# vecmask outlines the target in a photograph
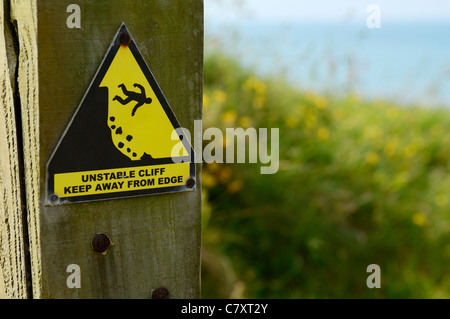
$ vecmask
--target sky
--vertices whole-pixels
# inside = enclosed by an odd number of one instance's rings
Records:
[[[379,5],[382,17],[384,21],[427,20],[445,20],[450,21],[450,0],[205,0],[205,21],[232,21],[238,19],[249,19],[255,21],[295,22],[304,21],[319,21],[366,20],[369,13],[365,12],[370,4],[375,4]]]

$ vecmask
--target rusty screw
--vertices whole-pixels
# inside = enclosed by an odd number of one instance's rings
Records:
[[[151,299],[169,299],[169,292],[166,288],[162,287],[153,290],[152,294]]]
[[[130,44],[131,40],[131,38],[128,32],[122,32],[124,33],[120,34],[119,39],[120,44],[123,45],[128,46]]]
[[[108,247],[112,245],[112,243],[109,237],[106,235],[102,233],[98,233],[100,234],[96,234],[93,239],[91,244],[94,251],[98,253],[105,253],[108,248]]]
[[[189,178],[186,183],[186,187],[191,189],[195,186],[196,182],[194,178]]]

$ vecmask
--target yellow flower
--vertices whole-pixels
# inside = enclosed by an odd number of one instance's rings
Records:
[[[311,112],[308,112],[306,115],[305,122],[306,120],[306,126],[309,127],[314,127],[317,122],[317,118],[315,114]]]
[[[226,112],[222,114],[222,122],[226,125],[230,125],[234,124],[237,118],[237,114],[235,110],[229,110],[231,111],[226,111]]]
[[[327,108],[328,104],[328,100],[324,97],[320,96],[315,99],[315,101],[316,107],[323,110],[323,109]]]
[[[234,181],[230,183],[227,187],[227,191],[231,194],[237,193],[238,192],[242,190],[244,186],[243,182],[240,180],[234,180]]]
[[[375,165],[377,164],[379,160],[379,156],[375,152],[371,151],[372,152],[367,153],[365,158],[367,163],[370,165]]]
[[[213,100],[214,100],[220,104],[222,104],[226,102],[227,98],[227,93],[221,90],[215,90],[212,94],[212,96]]]
[[[260,95],[265,95],[266,93],[266,84],[262,81],[260,80],[256,82],[254,88],[257,94]]]
[[[317,132],[317,136],[320,140],[324,141],[328,139],[330,134],[329,129],[325,127],[321,127]]]
[[[213,173],[218,171],[220,170],[220,166],[222,166],[218,163],[214,162],[212,163],[207,165],[206,167],[209,171],[213,172]]]
[[[217,183],[217,182],[216,178],[212,175],[205,171],[203,171],[202,174],[202,185],[203,185],[209,188],[214,187]]]
[[[382,133],[381,129],[380,128],[376,126],[374,126],[366,128],[365,132],[364,132],[367,138],[370,139],[376,139],[380,137]]]
[[[241,118],[239,122],[241,126],[241,127],[246,128],[252,127],[253,123],[252,119],[250,117],[246,116],[245,116]]]
[[[298,125],[299,119],[297,116],[291,116],[293,115],[289,116],[285,119],[286,126],[290,128],[294,128]]]
[[[203,94],[203,107],[204,109],[208,109],[210,104],[210,100],[208,96],[205,94]]]
[[[249,90],[253,90],[259,95],[265,95],[266,91],[266,85],[263,81],[259,79],[254,76],[250,76],[243,85],[245,89]]]
[[[422,213],[418,212],[413,215],[412,218],[413,223],[417,225],[418,226],[422,227],[426,224],[427,220],[426,216]]]
[[[252,106],[256,109],[260,109],[264,107],[265,103],[265,99],[262,97],[258,96],[254,98],[252,102]]]
[[[219,173],[219,179],[221,183],[225,183],[229,181],[231,179],[232,175],[232,171],[230,167],[226,166],[225,165]]]
[[[448,199],[446,195],[442,194],[435,196],[435,202],[437,206],[442,207],[446,206],[448,202]]]
[[[405,148],[405,153],[406,157],[413,157],[417,152],[417,146],[413,144],[409,145]]]
[[[386,144],[384,148],[384,152],[387,156],[391,156],[395,155],[396,152],[398,147],[398,140],[391,140]]]

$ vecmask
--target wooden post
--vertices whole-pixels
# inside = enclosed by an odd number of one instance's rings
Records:
[[[196,164],[196,190],[62,205],[50,205],[47,190],[47,164],[82,100],[120,26],[125,23],[181,125],[193,132],[194,120],[201,120],[202,90],[203,26],[203,0],[174,1],[160,0],[96,0],[10,0],[13,23],[17,26],[16,40],[19,48],[18,87],[20,98],[22,125],[27,222],[30,252],[30,267],[32,298],[151,298],[152,290],[163,287],[168,290],[171,298],[200,298],[201,194],[200,176],[201,164]],[[99,233],[107,234],[113,244],[103,255],[92,250],[92,239]],[[14,127],[2,124],[13,116],[4,110],[11,109],[10,97],[1,97],[9,101],[0,112],[0,136],[14,136],[13,132],[3,132]],[[13,222],[23,241],[20,226],[20,194],[13,193],[8,206],[16,211],[9,213],[18,216]],[[12,174],[10,179],[17,183],[17,165],[13,156],[7,157],[5,166],[2,152],[2,167]],[[14,143],[6,145],[1,144],[0,148],[14,155]],[[68,284],[74,277],[79,276],[81,286]],[[23,243],[19,242],[19,247],[14,254],[23,257]],[[20,282],[24,282],[24,269],[17,269]],[[24,288],[17,289],[19,297],[25,295]],[[0,56],[4,69],[5,57]],[[8,76],[2,72],[2,82]],[[20,189],[17,185],[5,187]]]
[[[18,145],[14,91],[16,71],[16,51],[14,47],[13,32],[9,23],[9,8],[8,3],[2,2],[0,6],[0,86],[1,93],[0,104],[0,221],[0,298],[27,298],[25,247],[25,236],[23,224],[25,216],[22,204],[22,195],[20,183],[20,167],[18,153]]]

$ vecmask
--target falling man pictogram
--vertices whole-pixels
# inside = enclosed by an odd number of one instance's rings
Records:
[[[122,89],[123,93],[123,94],[127,96],[126,100],[117,95],[113,98],[113,101],[117,101],[123,105],[126,105],[132,101],[134,101],[138,102],[133,109],[131,115],[134,116],[138,108],[145,104],[149,104],[153,101],[150,97],[146,97],[145,88],[141,85],[137,83],[134,83],[133,86],[137,88],[141,91],[140,93],[136,92],[128,91],[126,88],[125,84],[121,83],[118,87]]]

